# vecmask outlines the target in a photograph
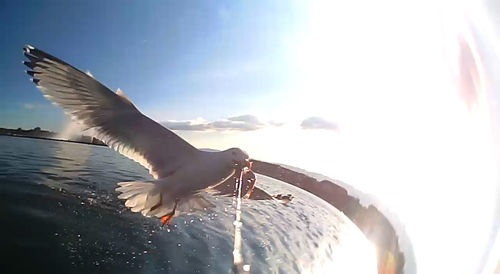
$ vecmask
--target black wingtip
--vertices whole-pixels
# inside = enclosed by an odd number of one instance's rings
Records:
[[[40,66],[41,67],[46,68],[46,66],[41,65],[39,61],[45,61],[45,58],[46,59],[59,63],[63,65],[66,65],[71,67],[74,68],[74,67],[60,59],[45,52],[41,50],[30,45],[25,45],[23,49],[24,49],[24,55],[33,63],[32,65]]]
[[[24,52],[27,53],[31,53],[29,52],[33,50],[36,49],[32,46],[28,44],[26,44],[23,48]]]
[[[29,45],[25,45],[23,48],[24,52],[24,55],[30,60],[28,61],[23,61],[24,65],[31,69],[32,70],[26,70],[25,72],[33,78],[30,79],[34,84],[38,86],[40,81],[40,79],[35,78],[35,74],[40,74],[40,72],[38,72],[34,71],[34,69],[37,65],[37,61],[36,50],[33,46]]]
[[[32,78],[31,80],[35,85],[39,85],[38,84],[40,80],[35,78]]]
[[[40,74],[40,72],[33,71],[29,70],[27,70],[26,73],[32,77],[35,77],[35,74]]]
[[[33,68],[35,67],[33,63],[28,61],[23,61],[23,64],[31,69],[35,69]]]
[[[24,52],[24,56],[28,58],[31,62],[37,61],[38,59],[38,58],[31,54],[32,53]]]

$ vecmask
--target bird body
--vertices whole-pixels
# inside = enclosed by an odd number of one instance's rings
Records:
[[[175,193],[180,195],[187,194],[198,188],[203,189],[211,187],[223,182],[235,173],[235,164],[231,161],[227,161],[226,158],[225,152],[209,152],[201,151],[197,158],[190,163],[183,166],[177,171],[167,177],[165,182],[167,185],[171,184],[171,186],[165,186]]]
[[[123,192],[118,198],[127,200],[125,205],[131,208],[133,212],[140,212],[146,216],[153,216],[160,217],[164,216],[166,212],[170,212],[175,206],[175,201],[179,200],[178,213],[188,213],[193,210],[205,208],[212,205],[203,197],[202,192],[209,192],[209,189],[218,185],[234,175],[236,167],[228,155],[230,151],[239,150],[237,149],[231,149],[227,151],[217,152],[210,152],[200,151],[200,154],[190,162],[183,165],[170,175],[150,182],[125,182],[119,183],[118,192]],[[184,204],[191,199],[191,203]]]
[[[114,92],[99,82],[92,76],[45,52],[28,45],[24,47],[25,56],[30,60],[23,63],[30,68],[28,73],[39,90],[55,104],[62,107],[65,113],[89,129],[93,129],[97,133],[97,137],[110,147],[148,169],[154,180],[145,182],[120,182],[117,191],[122,193],[117,197],[125,200],[125,205],[135,212],[140,212],[146,216],[155,216],[161,218],[164,223],[168,223],[174,215],[211,206],[205,197],[212,188],[225,181],[244,167],[250,167],[248,154],[237,147],[218,152],[205,152],[197,149],[174,133],[141,113],[127,96],[120,90]]]

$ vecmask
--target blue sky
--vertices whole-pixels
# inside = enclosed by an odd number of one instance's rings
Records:
[[[29,127],[37,125],[54,130],[61,129],[63,119],[60,111],[52,107],[29,82],[23,72],[21,48],[28,43],[55,55],[83,70],[88,70],[103,83],[112,89],[121,88],[141,110],[157,119],[185,120],[200,117],[211,120],[237,115],[262,113],[287,92],[292,81],[287,60],[286,38],[299,28],[305,15],[294,2],[286,1],[269,2],[265,1],[239,2],[231,1],[2,1],[0,12],[2,23],[0,28],[1,37],[0,50],[6,54],[0,66],[1,95],[0,126],[19,126]]]
[[[68,120],[59,108],[50,104],[32,84],[24,72],[22,46],[30,44],[60,58],[84,71],[89,71],[101,82],[113,90],[121,89],[138,107],[143,113],[174,130],[180,135],[197,146],[224,149],[235,146],[242,147],[257,157],[294,163],[293,157],[279,152],[271,153],[260,145],[268,136],[274,136],[277,141],[286,135],[287,144],[296,144],[303,133],[302,129],[316,132],[325,138],[335,138],[339,128],[337,124],[337,106],[346,105],[344,101],[331,98],[334,88],[330,84],[320,89],[308,83],[334,82],[329,75],[319,74],[322,81],[316,81],[316,71],[332,60],[321,55],[325,48],[316,49],[313,42],[319,38],[310,39],[309,32],[314,22],[314,8],[299,1],[44,1],[0,1],[0,38],[0,49],[4,54],[0,67],[0,127],[31,128],[38,126],[47,130],[64,131],[68,128]],[[339,87],[336,98],[342,98],[345,90]],[[305,133],[310,139],[316,134]]]

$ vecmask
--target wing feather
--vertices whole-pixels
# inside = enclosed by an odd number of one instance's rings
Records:
[[[177,168],[198,155],[199,151],[174,133],[141,113],[127,97],[122,94],[117,94],[103,85],[92,77],[61,60],[29,45],[24,47],[24,53],[28,60],[23,62],[30,70],[26,72],[31,76],[32,80],[45,96],[55,104],[62,107],[67,114],[84,125],[88,129],[93,128],[97,133],[97,137],[113,149],[127,157],[133,159],[149,170],[155,179],[165,177],[174,172]]]

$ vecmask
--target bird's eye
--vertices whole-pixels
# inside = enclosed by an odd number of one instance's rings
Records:
[[[235,156],[236,154],[235,150],[234,152],[233,150],[232,155]]]

